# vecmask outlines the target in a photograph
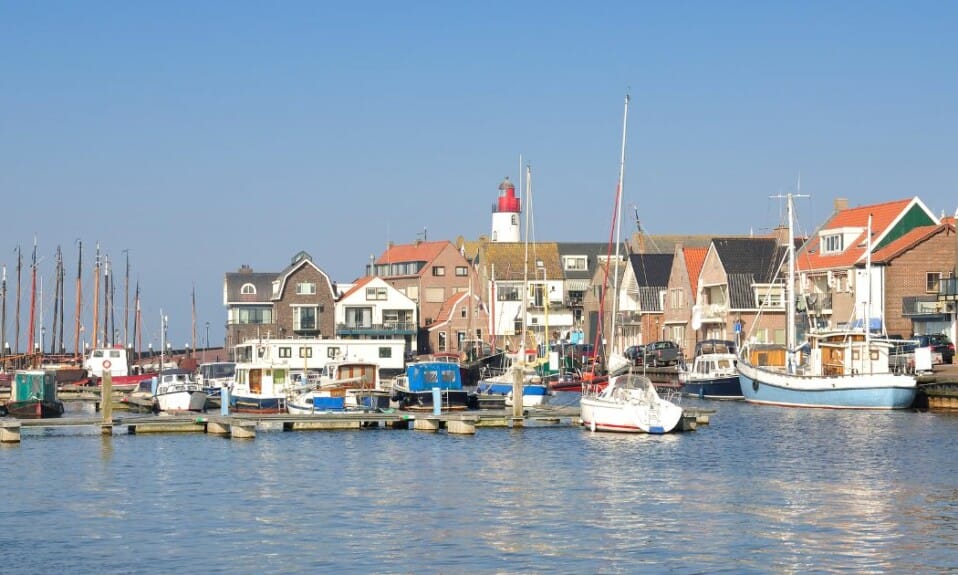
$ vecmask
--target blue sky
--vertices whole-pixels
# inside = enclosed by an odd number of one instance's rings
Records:
[[[144,342],[158,342],[160,308],[170,317],[169,337],[177,347],[190,340],[190,293],[195,285],[201,344],[206,320],[214,343],[223,338],[222,277],[246,263],[258,271],[279,271],[303,249],[338,282],[352,281],[388,241],[411,242],[425,229],[430,241],[488,234],[499,181],[519,177],[519,154],[532,165],[536,240],[607,241],[618,172],[623,96],[631,91],[624,202],[627,215],[635,205],[648,233],[745,233],[770,229],[780,220],[781,205],[767,196],[794,190],[797,179],[811,198],[798,205],[802,226],[811,229],[829,215],[834,197],[847,197],[852,206],[918,196],[936,213],[955,213],[958,77],[955,73],[957,4],[945,2],[362,2],[0,2],[0,181],[6,216],[0,231],[0,259],[11,277],[18,243],[26,253],[37,236],[46,293],[52,293],[54,248],[63,245],[67,269],[67,309],[72,317],[77,238],[84,240],[85,285],[92,275],[91,247],[97,242],[117,262],[130,253],[131,276],[143,289]],[[12,340],[13,290],[9,285],[7,335]],[[44,295],[44,319],[52,319],[52,297]]]

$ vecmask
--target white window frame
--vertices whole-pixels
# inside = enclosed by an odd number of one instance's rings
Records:
[[[257,294],[255,285],[251,283],[246,283],[242,285],[240,292],[243,295],[253,295]]]
[[[296,295],[316,295],[316,286],[315,282],[298,282],[296,288]]]

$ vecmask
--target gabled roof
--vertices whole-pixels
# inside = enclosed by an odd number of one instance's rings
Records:
[[[542,271],[536,271],[545,269],[546,277],[552,280],[560,280],[564,278],[564,274],[556,242],[541,242],[528,245],[528,264],[526,268],[526,244],[522,242],[491,242],[484,247],[485,260],[480,264],[487,267],[491,277],[494,267],[494,280],[499,281],[522,281],[527,273],[528,280],[542,279]],[[542,267],[537,267],[537,261],[541,261]]]
[[[692,294],[697,293],[697,283],[708,251],[708,247],[683,247],[682,251],[685,259],[686,268],[689,278]]]
[[[587,280],[592,277],[597,265],[598,260],[600,256],[606,256],[609,252],[609,244],[601,242],[557,242],[558,250],[560,257],[569,256],[586,256],[587,260],[587,269],[583,270],[563,270],[566,279],[574,279]],[[615,247],[613,244],[612,249],[613,256]]]
[[[258,273],[243,270],[243,271],[226,273],[226,294],[227,304],[238,303],[269,303],[271,299],[272,280],[276,277],[276,273]],[[241,294],[242,287],[247,284],[252,284],[255,289],[255,294]]]
[[[844,209],[834,214],[809,240],[796,255],[796,268],[801,271],[840,269],[849,268],[864,259],[867,246],[867,231],[869,214],[872,218],[872,240],[873,252],[894,241],[915,227],[921,227],[938,223],[937,219],[919,199],[915,198],[905,199]],[[842,230],[853,230],[854,236],[847,236],[843,251],[836,253],[822,253],[822,236],[830,235],[830,231],[837,233]]]
[[[452,245],[449,240],[431,242],[425,241],[421,241],[411,244],[398,244],[392,245],[376,260],[375,264],[378,265],[411,262],[424,262],[426,265],[440,255],[443,250]]]
[[[630,242],[634,251],[644,253],[673,253],[677,244],[690,247],[708,247],[713,235],[652,235],[638,232],[633,234]]]
[[[667,287],[674,257],[673,253],[667,254],[631,254],[629,259],[632,270],[635,276],[636,282],[639,287]]]
[[[376,276],[367,276],[357,280],[352,286],[352,287],[345,292],[340,299],[344,300],[361,289],[375,279],[377,279]],[[383,282],[384,284],[387,282]]]
[[[728,279],[729,303],[730,309],[752,309],[756,307],[753,285],[773,283],[777,275],[786,247],[778,244],[776,238],[714,238],[712,244]]]
[[[954,235],[955,229],[954,223],[944,223],[940,225],[917,227],[877,251],[873,252],[871,260],[873,264],[887,263],[940,233],[948,231]]]
[[[478,295],[467,292],[458,292],[445,300],[442,305],[433,322],[426,326],[428,330],[434,329],[446,324],[450,321],[452,315],[459,306],[471,296],[477,305],[481,305],[481,301]]]
[[[290,276],[296,271],[304,267],[308,266],[312,267],[325,278],[329,293],[335,298],[336,292],[328,275],[321,269],[313,263],[312,258],[308,253],[300,251],[292,260],[291,264],[284,270],[274,277],[272,284],[278,284],[277,289],[271,295],[271,299],[278,300],[285,289],[285,285]]]

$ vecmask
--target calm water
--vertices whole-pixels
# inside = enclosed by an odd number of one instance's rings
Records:
[[[654,437],[593,433],[577,428],[479,429],[475,436],[460,437],[411,431],[260,432],[254,441],[235,441],[192,434],[101,438],[93,429],[48,433],[26,430],[21,445],[0,448],[0,474],[5,488],[0,514],[0,572],[5,573],[167,573],[184,570],[211,573],[927,573],[952,571],[958,564],[958,464],[952,439],[958,434],[958,417],[928,413],[867,413],[789,409],[687,400],[686,404],[717,409],[711,424],[693,433]]]

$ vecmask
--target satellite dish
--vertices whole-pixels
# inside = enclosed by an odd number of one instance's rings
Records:
[[[702,311],[701,306],[697,305],[693,305],[692,310],[691,325],[694,331],[700,329],[702,322]]]

